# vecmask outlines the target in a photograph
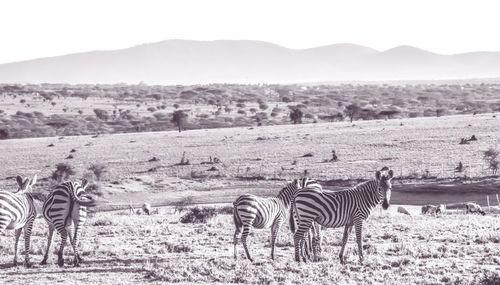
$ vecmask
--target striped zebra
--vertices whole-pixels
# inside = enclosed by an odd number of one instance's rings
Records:
[[[84,192],[88,185],[87,180],[83,179],[82,183],[74,182],[66,182],[59,185],[50,194],[43,206],[43,214],[49,228],[48,242],[46,251],[43,259],[40,265],[45,265],[47,262],[53,238],[54,228],[61,236],[61,242],[58,254],[58,265],[62,267],[64,264],[63,252],[68,236],[74,252],[74,266],[78,266],[82,260],[78,251],[78,233],[86,220],[87,212],[87,207],[96,205],[93,197]],[[74,224],[74,236],[71,235],[71,225]]]
[[[19,187],[17,191],[15,192],[0,191],[0,233],[7,229],[15,229],[14,266],[18,265],[17,261],[18,245],[19,239],[22,231],[24,228],[25,250],[25,257],[24,264],[26,268],[31,266],[29,257],[30,245],[30,240],[33,223],[36,217],[36,209],[31,192],[33,185],[36,183],[37,177],[36,174],[31,180],[27,178],[24,179],[19,176],[15,177]]]
[[[319,255],[322,250],[321,242],[322,244],[321,230],[321,226],[315,222],[313,222],[311,227],[305,234],[304,238],[305,240],[305,246],[301,249],[306,257],[314,261],[318,261]],[[293,199],[292,200],[292,204],[290,208],[289,221],[289,228],[294,235],[297,229],[298,218],[294,210]],[[306,187],[299,190],[300,191],[310,191],[311,189],[315,189],[318,191],[323,191],[322,187],[318,183],[319,187],[315,187],[316,185]],[[310,254],[313,253],[313,256]]]
[[[391,187],[392,189],[391,181],[393,177],[393,171],[385,167],[381,171],[377,171],[374,180],[369,181],[359,184],[353,188],[348,190],[335,192],[329,191],[321,191],[317,189],[306,189],[299,191],[295,197],[293,206],[297,216],[298,222],[297,230],[294,235],[295,251],[295,260],[300,263],[300,256],[305,261],[307,260],[302,252],[304,245],[304,238],[314,221],[325,228],[334,228],[345,226],[341,249],[339,256],[341,263],[345,263],[344,256],[344,250],[350,233],[354,224],[356,232],[356,238],[358,246],[359,258],[360,263],[363,263],[362,241],[361,237],[363,221],[368,218],[373,208],[383,200],[382,206],[385,210],[390,206]]]
[[[247,238],[251,228],[264,229],[271,228],[271,258],[274,259],[275,242],[280,228],[287,217],[291,201],[298,190],[308,186],[312,187],[317,186],[321,187],[316,181],[308,178],[294,179],[294,181],[288,184],[280,191],[276,197],[272,197],[266,198],[248,194],[240,196],[233,204],[233,219],[236,227],[234,235],[234,258],[237,259],[237,245],[240,239],[240,235],[247,258],[253,262],[248,249],[247,242]]]

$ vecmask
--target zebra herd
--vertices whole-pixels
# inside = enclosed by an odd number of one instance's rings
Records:
[[[363,263],[362,242],[362,226],[375,206],[381,203],[384,210],[389,207],[391,194],[393,171],[385,167],[375,173],[375,178],[344,191],[327,191],[315,180],[308,178],[297,179],[285,186],[276,197],[266,198],[248,194],[240,196],[233,204],[233,218],[235,226],[234,241],[234,258],[237,259],[237,246],[241,240],[248,260],[253,261],[249,251],[247,241],[251,228],[264,229],[271,228],[271,258],[274,259],[276,238],[280,229],[289,216],[290,227],[294,235],[295,257],[296,262],[305,261],[309,259],[318,260],[321,249],[321,227],[330,228],[345,227],[339,259],[344,262],[344,251],[348,237],[353,227],[355,228],[360,263]],[[78,234],[87,217],[87,207],[95,205],[95,200],[85,192],[89,182],[85,180],[81,182],[66,182],[59,185],[49,195],[43,204],[43,215],[48,225],[49,230],[47,246],[41,265],[47,264],[54,232],[58,232],[61,237],[61,243],[57,253],[59,267],[64,265],[63,251],[68,237],[74,252],[74,265],[79,266],[81,259],[78,249]],[[31,190],[37,179],[36,174],[33,179],[17,177],[18,190],[14,192],[0,191],[0,231],[7,229],[15,229],[15,245],[14,264],[17,265],[18,242],[23,228],[25,241],[25,267],[31,267],[29,253],[31,232],[36,215],[34,200]],[[71,228],[73,224],[74,228],[73,234]]]
[[[87,207],[96,205],[94,199],[89,195],[84,192],[89,183],[84,179],[81,184],[77,182],[66,182],[56,187],[54,191],[50,193],[43,205],[43,215],[48,225],[49,231],[47,248],[43,259],[41,263],[43,265],[47,263],[54,231],[55,229],[61,236],[61,242],[58,254],[58,266],[64,266],[63,251],[68,235],[74,251],[74,265],[79,266],[81,259],[77,249],[78,239],[78,232],[86,219]],[[32,192],[32,188],[37,179],[36,174],[33,179],[16,177],[18,188],[16,192],[0,191],[0,232],[7,229],[15,229],[14,265],[17,265],[18,240],[24,228],[25,250],[25,255],[24,266],[31,267],[29,255],[31,233],[34,221],[37,215]],[[74,224],[74,235],[71,234],[71,225]]]
[[[318,260],[321,249],[321,228],[335,228],[345,226],[341,249],[339,256],[341,262],[344,263],[344,250],[350,233],[353,227],[355,228],[360,263],[363,263],[362,242],[362,225],[375,207],[382,202],[383,209],[387,209],[390,205],[393,171],[385,167],[376,172],[375,179],[360,184],[350,189],[336,192],[323,190],[320,184],[312,179],[306,178],[295,180],[282,189],[276,197],[264,198],[249,194],[240,196],[233,204],[233,217],[236,229],[234,236],[234,258],[237,259],[237,246],[239,242],[241,232],[241,239],[247,258],[252,262],[247,243],[247,238],[252,227],[259,229],[266,228],[271,228],[271,258],[274,259],[274,248],[277,234],[288,213],[290,218],[290,227],[294,235],[295,258],[296,262],[305,261],[311,258],[311,249],[313,260]]]

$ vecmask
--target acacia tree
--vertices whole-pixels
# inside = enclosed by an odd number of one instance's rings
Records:
[[[302,111],[300,108],[293,108],[292,110],[291,108],[290,118],[293,122],[294,124],[298,124],[302,123],[303,112]]]
[[[174,123],[178,128],[178,129],[180,133],[183,127],[183,126],[187,120],[188,115],[181,110],[178,110],[173,113],[172,119],[172,123]]]
[[[347,106],[346,107],[344,111],[344,112],[347,117],[349,117],[351,123],[356,115],[360,112],[361,108],[356,104],[351,104]]]

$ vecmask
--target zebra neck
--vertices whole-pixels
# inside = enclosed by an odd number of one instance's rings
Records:
[[[381,194],[379,187],[380,182],[377,180],[372,180],[367,183],[368,184],[370,185],[367,185],[370,193],[371,198],[370,205],[372,207],[374,207],[378,205],[382,199]]]
[[[277,197],[283,204],[287,209],[290,206],[292,197],[293,195],[296,191],[296,188],[293,192],[294,188],[293,190],[291,187],[286,187],[280,191]]]

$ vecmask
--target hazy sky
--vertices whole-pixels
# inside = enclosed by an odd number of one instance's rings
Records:
[[[449,54],[472,51],[500,51],[500,1],[418,0],[357,0],[333,1],[253,0],[249,1],[235,0],[140,0],[133,1],[127,0],[1,0],[0,5],[0,30],[2,38],[0,46],[0,63],[86,51],[124,48],[140,44],[170,39],[215,40],[220,39],[243,39],[268,41],[291,48],[305,48],[337,43],[355,43],[382,50],[401,45],[411,45],[438,53]]]

